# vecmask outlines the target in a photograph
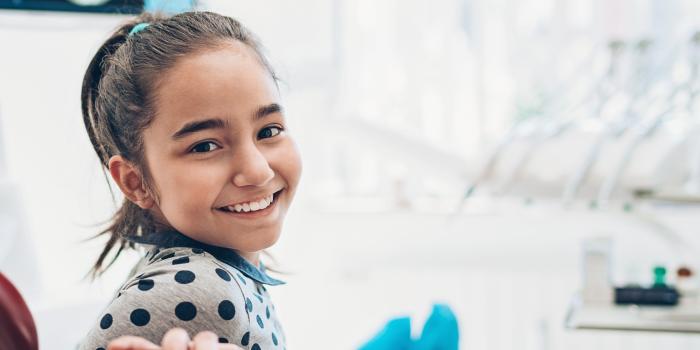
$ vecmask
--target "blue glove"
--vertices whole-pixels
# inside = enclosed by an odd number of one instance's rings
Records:
[[[385,350],[389,349],[394,350],[410,350],[412,346],[411,333],[411,321],[409,317],[402,317],[389,320],[382,330],[364,345],[359,348],[359,350]]]
[[[456,317],[448,305],[441,304],[435,304],[432,311],[423,328],[420,339],[414,340],[411,337],[411,321],[409,317],[396,318],[388,321],[384,328],[369,341],[358,349],[361,350],[457,350],[459,342],[459,334],[458,323]]]
[[[458,323],[456,317],[448,305],[441,304],[435,304],[432,311],[423,328],[421,338],[413,342],[413,350],[458,350],[459,334]]]

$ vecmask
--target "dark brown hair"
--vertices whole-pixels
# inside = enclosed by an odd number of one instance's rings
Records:
[[[261,46],[253,35],[235,19],[210,12],[187,12],[170,17],[157,14],[144,13],[119,27],[98,50],[89,64],[83,80],[81,98],[83,119],[90,140],[102,164],[103,171],[107,170],[110,157],[120,155],[135,165],[142,177],[146,188],[157,197],[152,185],[144,157],[142,134],[154,117],[154,94],[159,78],[183,56],[217,48],[232,40],[242,42],[254,50],[261,62],[268,70],[277,83],[277,77],[263,54]],[[118,257],[125,248],[133,248],[134,244],[123,238],[127,236],[148,234],[156,229],[156,223],[150,213],[125,198],[106,229],[94,236],[109,235],[109,239],[90,272],[93,278],[104,272]],[[138,23],[149,23],[147,27],[131,35],[131,31]],[[106,257],[116,248],[116,253],[109,264],[104,267]]]

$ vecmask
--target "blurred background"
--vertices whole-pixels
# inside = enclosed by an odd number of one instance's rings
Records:
[[[235,17],[259,36],[283,82],[282,93],[291,131],[300,147],[304,162],[304,175],[281,239],[271,250],[288,284],[270,289],[292,349],[354,349],[371,337],[391,316],[411,315],[416,335],[434,302],[448,303],[459,317],[462,349],[693,349],[700,346],[700,302],[696,302],[700,189],[700,122],[697,107],[700,89],[700,2],[689,0],[335,0],[259,1],[201,0],[193,6]],[[143,1],[26,1],[0,0],[0,269],[21,289],[34,313],[43,349],[71,349],[85,335],[141,254],[125,253],[103,277],[92,283],[84,277],[105,243],[102,239],[91,240],[117,208],[83,127],[79,101],[82,76],[94,52],[120,22],[143,9]],[[615,305],[610,296],[614,286],[662,284],[681,292],[676,306],[646,308]],[[168,1],[171,10],[192,5],[187,1]]]

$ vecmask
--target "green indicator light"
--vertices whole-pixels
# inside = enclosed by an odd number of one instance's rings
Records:
[[[661,266],[655,266],[653,270],[654,276],[654,286],[656,287],[661,286],[665,286],[666,285],[665,281],[666,273],[667,271],[665,267]]]

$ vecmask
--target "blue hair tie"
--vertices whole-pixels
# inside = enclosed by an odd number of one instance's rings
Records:
[[[130,37],[137,33],[141,31],[150,25],[150,23],[143,22],[145,23],[139,23],[134,26],[131,30],[128,35]]]

